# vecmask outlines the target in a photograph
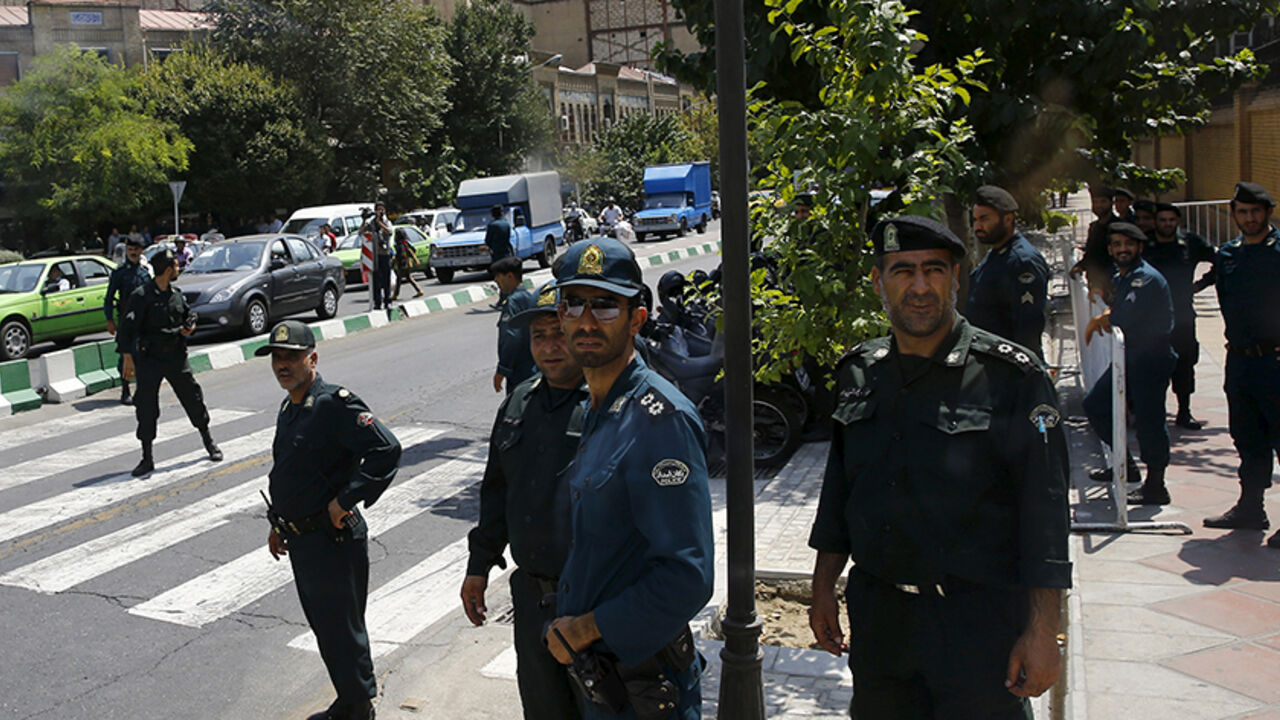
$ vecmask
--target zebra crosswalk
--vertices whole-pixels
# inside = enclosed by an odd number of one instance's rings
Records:
[[[0,585],[55,599],[112,578],[142,594],[119,603],[121,616],[200,629],[233,618],[274,593],[292,593],[289,561],[275,561],[265,549],[266,524],[259,490],[266,488],[274,418],[271,413],[220,409],[210,413],[226,459],[221,463],[208,462],[203,449],[167,456],[164,451],[193,430],[182,416],[161,425],[157,439],[157,470],[139,479],[129,473],[137,449],[130,437],[122,442],[118,422],[128,417],[115,407],[102,409],[10,428],[0,433],[0,467],[10,460],[8,469],[0,472]],[[467,510],[450,516],[470,524],[474,519],[474,490],[483,476],[486,447],[477,437],[448,438],[449,457],[439,457],[425,448],[455,431],[447,426],[392,425],[413,465],[406,468],[373,507],[363,511],[373,536],[432,522],[429,514],[466,505]],[[468,544],[457,523],[415,563],[371,588],[366,617],[376,658],[406,645],[460,608],[457,594],[465,573]],[[213,548],[200,563],[174,562],[172,552],[177,548]],[[286,642],[294,651],[316,652],[315,639],[308,630]],[[230,527],[239,544],[223,546]],[[66,451],[66,438],[74,439],[75,450]],[[297,621],[302,622],[301,609],[293,602]]]

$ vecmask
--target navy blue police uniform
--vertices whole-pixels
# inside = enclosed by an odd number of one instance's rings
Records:
[[[497,372],[506,378],[506,391],[509,396],[516,386],[533,376],[537,370],[532,357],[527,325],[512,324],[511,320],[517,315],[535,306],[536,300],[531,292],[522,285],[512,292],[502,305],[498,325],[498,359]]]
[[[490,251],[491,261],[496,261],[513,254],[510,238],[512,230],[509,222],[503,216],[492,220],[486,227],[485,242]]]
[[[552,387],[538,374],[517,386],[500,407],[490,436],[489,453],[480,492],[480,520],[468,536],[469,556],[467,575],[486,577],[493,565],[505,566],[503,551],[509,544],[515,567],[509,581],[514,613],[514,642],[517,658],[517,678],[525,720],[570,720],[581,716],[566,669],[548,652],[543,640],[545,625],[555,618],[554,595],[571,543],[569,484],[565,469],[573,459],[581,437],[588,395],[586,386],[566,389]],[[538,304],[512,319],[521,324],[542,313],[556,314],[554,289],[539,294]]]
[[[849,618],[849,663],[856,684],[851,715],[860,718],[1030,718],[1030,705],[1004,687],[1010,652],[1027,625],[1030,588],[1070,588],[1071,567],[1068,560],[1067,451],[1056,395],[1043,367],[1029,349],[978,328],[957,314],[946,337],[931,357],[903,354],[893,335],[866,341],[848,352],[837,367],[835,428],[809,545],[817,551],[852,557],[846,596]],[[964,246],[942,225],[922,218],[900,217],[878,223],[872,234],[878,254],[939,247],[961,255]]]
[[[1174,318],[1173,302],[1166,279],[1139,255],[1127,273],[1116,272],[1112,278],[1110,323],[1124,330],[1126,393],[1135,417],[1136,431],[1142,459],[1150,468],[1161,469],[1168,466],[1170,454],[1165,414],[1166,395],[1176,359],[1171,343]],[[1083,406],[1090,423],[1104,443],[1110,444],[1112,436],[1112,374],[1109,368],[1085,396]],[[1146,238],[1140,229],[1128,223],[1112,223],[1111,232],[1122,232],[1135,239]]]
[[[1041,338],[1045,324],[1049,268],[1042,254],[1019,232],[1015,232],[1011,240],[999,248],[991,250],[971,274],[965,317],[973,325],[1030,349],[1042,359]]]
[[[1241,501],[1225,517],[1205,520],[1207,526],[1264,529],[1270,526],[1262,504],[1265,490],[1271,485],[1274,455],[1280,455],[1280,231],[1272,227],[1260,243],[1249,243],[1240,235],[1219,248],[1215,265],[1216,287],[1224,321],[1227,346],[1225,389],[1228,404],[1230,433],[1240,458],[1238,473],[1241,489]],[[1237,184],[1234,201],[1275,206],[1269,194],[1255,183]],[[1268,542],[1268,546],[1280,548],[1279,531]]]
[[[678,694],[673,719],[692,720],[701,717],[701,659],[693,648],[688,623],[707,603],[713,590],[714,550],[704,428],[696,407],[672,385],[635,356],[614,382],[600,405],[587,411],[578,451],[568,470],[573,541],[560,578],[556,610],[560,617],[593,613],[602,638],[592,649],[617,659],[625,671],[670,680]],[[624,244],[607,237],[572,245],[556,266],[557,288],[593,285],[630,298],[638,294],[642,280],[634,256]],[[637,718],[634,707],[612,716],[588,702],[585,718]]]
[[[287,397],[280,406],[272,448],[273,463],[269,478],[272,531],[285,538],[300,602],[338,697],[330,709],[316,718],[373,718],[369,700],[378,694],[364,615],[368,591],[367,525],[356,504],[372,507],[397,474],[401,450],[398,440],[352,391],[326,382],[317,374],[301,402],[295,404]],[[304,323],[287,320],[272,329],[271,342],[255,351],[259,357],[277,348],[299,350],[314,348],[314,335]],[[351,512],[342,531],[333,526],[327,508],[334,498],[342,508]]]

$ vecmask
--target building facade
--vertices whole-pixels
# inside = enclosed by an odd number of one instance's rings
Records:
[[[633,114],[661,116],[677,113],[694,103],[694,91],[677,83],[674,79],[649,70],[603,62],[593,62],[576,69],[548,66],[535,69],[534,80],[543,92],[558,123],[559,137],[561,145],[575,145],[591,143],[607,128],[616,121]]]

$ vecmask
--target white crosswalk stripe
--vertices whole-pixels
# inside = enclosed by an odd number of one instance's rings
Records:
[[[192,627],[202,627],[240,609],[289,582],[292,576],[289,563],[276,561],[261,547],[129,609],[130,614]],[[365,512],[372,533],[384,532],[426,511],[477,481],[483,473],[483,454],[473,454],[449,461],[406,482],[392,485],[374,507]],[[406,432],[400,436],[402,444],[408,445],[413,442]]]
[[[135,410],[131,407],[120,405],[71,414],[64,417],[7,429],[0,436],[0,453],[30,443],[92,428],[96,426],[123,420],[128,429],[128,436],[132,437],[132,423],[127,421],[134,416]]]
[[[138,452],[138,447],[131,434],[124,437],[112,437],[78,447],[72,452],[53,453],[16,464],[0,474],[0,491],[55,476],[96,462],[123,455],[132,455]],[[195,432],[187,418],[183,416],[163,423],[158,426],[155,440],[157,444]],[[211,427],[221,425],[251,415],[247,412],[228,410],[214,410],[210,412]]]

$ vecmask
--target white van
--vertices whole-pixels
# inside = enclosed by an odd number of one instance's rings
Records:
[[[335,235],[340,238],[358,231],[363,222],[361,212],[364,208],[372,212],[374,202],[362,203],[340,204],[301,208],[293,213],[285,223],[281,233],[295,234],[310,238],[318,234],[320,224],[329,223]]]

